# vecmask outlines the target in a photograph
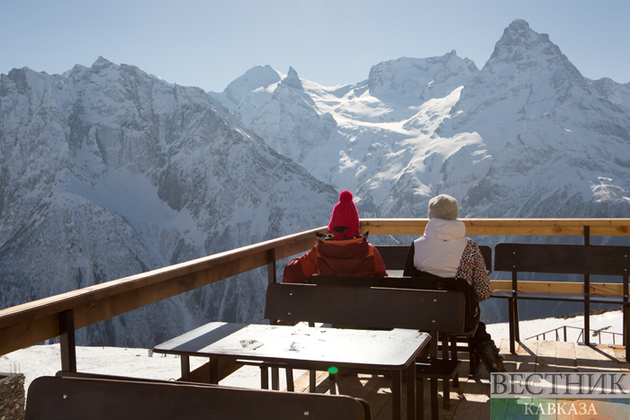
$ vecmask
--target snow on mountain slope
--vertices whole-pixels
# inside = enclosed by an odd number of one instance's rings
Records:
[[[469,78],[478,72],[476,65],[469,59],[460,59],[454,50],[444,56],[421,59],[409,58],[405,57],[395,60],[380,63],[372,67],[369,74],[368,85],[370,94],[384,102],[399,102],[404,101],[412,104],[421,103],[433,98],[441,98],[447,95],[456,87],[466,84]]]
[[[286,140],[295,136],[288,135],[279,121],[290,117],[282,111],[289,105],[281,102],[284,96],[276,94],[283,76],[280,72],[274,85],[264,85],[270,78],[262,78],[249,95],[240,91],[241,103],[247,104],[249,115],[256,109],[254,105],[263,87],[268,96],[266,105],[257,109],[257,115],[264,115],[265,127],[252,124],[248,126],[281,152],[292,157],[318,178],[335,186],[356,191],[357,203],[364,216],[415,216],[415,196],[428,197],[442,178],[438,164],[463,148],[467,150],[481,139],[474,135],[464,138],[460,136],[444,139],[435,133],[443,119],[450,117],[450,110],[457,103],[462,86],[479,71],[470,60],[458,58],[454,51],[442,57],[423,59],[402,58],[391,62],[380,63],[372,68],[369,79],[354,86],[325,87],[302,79],[302,89],[312,100],[303,102],[311,105],[320,115],[333,116],[336,123],[327,134],[319,132],[320,144]],[[232,93],[245,77],[251,83],[254,69],[234,82],[221,94],[213,94],[220,99],[237,97]],[[467,165],[472,173],[483,172],[486,164],[483,154],[471,165]],[[299,125],[302,137],[310,131],[311,121],[293,119],[295,125]],[[271,103],[278,112],[275,116],[268,113]],[[412,209],[399,205],[410,201]],[[244,105],[232,105],[232,109],[243,109]],[[295,153],[295,143],[302,149]],[[265,75],[270,74],[267,66]]]
[[[287,77],[268,66],[256,66],[230,84],[221,95],[215,95],[249,128],[268,141],[270,145],[292,159],[299,161],[303,158],[305,150],[324,144],[335,122],[330,114],[319,112],[310,96],[305,93],[296,72],[291,68]]]
[[[132,66],[114,64],[100,57],[90,68],[77,66],[63,75],[49,75],[22,68],[1,76],[0,86],[0,308],[5,307],[266,240],[327,223],[337,192],[273,149],[249,131],[219,103],[201,89],[171,85]],[[85,344],[150,345],[209,320],[261,320],[266,274],[254,272],[160,303],[79,331],[78,341]]]
[[[358,204],[365,215],[391,215],[382,213],[381,202],[390,199],[391,192],[400,189],[399,182],[407,177],[418,165],[425,167],[425,163],[418,160],[417,155],[421,153],[432,155],[452,152],[455,143],[441,144],[433,133],[443,119],[448,117],[450,109],[457,101],[461,87],[478,70],[471,61],[457,57],[454,51],[443,57],[427,59],[402,59],[374,66],[367,81],[354,86],[324,87],[312,82],[302,80],[302,89],[293,89],[294,95],[308,96],[301,104],[310,106],[318,112],[311,118],[298,119],[284,111],[292,105],[285,101],[287,86],[283,86],[283,74],[277,73],[274,84],[269,84],[269,67],[253,69],[229,85],[223,93],[214,95],[225,102],[239,116],[244,114],[238,110],[247,108],[249,117],[255,111],[261,118],[248,126],[281,152],[295,159],[315,176],[338,187],[357,191]],[[316,122],[333,115],[336,125],[326,127],[327,133]],[[245,78],[251,86],[257,87],[246,94],[239,88],[244,85]],[[302,141],[309,133],[317,134],[318,143]],[[284,130],[288,126],[300,128],[299,137]],[[253,83],[252,78],[264,71],[259,83]],[[224,99],[242,98],[237,106]],[[259,101],[263,91],[267,101]],[[426,190],[427,186],[422,184],[419,189]],[[293,124],[280,123],[287,119]],[[276,110],[276,114],[269,113],[272,108]],[[296,144],[301,150],[295,153]],[[315,125],[319,129],[310,131]]]
[[[475,131],[480,134],[492,155],[492,164],[487,175],[469,191],[463,203],[467,213],[476,216],[505,217],[627,217],[630,201],[630,168],[624,156],[630,156],[630,109],[620,102],[616,104],[592,88],[593,83],[583,77],[546,35],[540,35],[531,30],[525,21],[520,20],[509,25],[487,64],[463,92],[454,112],[461,111],[444,126],[444,134]],[[627,86],[618,85],[617,90],[622,97],[627,91]]]

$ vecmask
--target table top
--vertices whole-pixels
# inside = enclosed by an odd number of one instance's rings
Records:
[[[351,368],[368,366],[375,369],[392,370],[402,369],[414,361],[430,339],[429,334],[413,330],[399,329],[383,331],[312,327],[302,324],[294,326],[282,326],[258,324],[240,324],[217,322],[212,322],[154,347],[154,352],[193,356],[226,357],[237,359],[280,362],[295,365],[297,361],[304,368],[316,368],[322,365]]]

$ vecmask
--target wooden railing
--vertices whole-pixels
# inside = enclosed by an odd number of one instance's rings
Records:
[[[267,265],[270,283],[276,281],[276,261],[304,252],[312,247],[315,233],[326,229],[322,227],[171,266],[53,296],[0,310],[0,355],[30,346],[60,335],[62,347],[62,370],[71,369],[75,361],[73,351],[75,330],[177,295]],[[511,236],[530,235],[543,236],[556,235],[583,236],[586,244],[592,236],[630,236],[630,219],[460,219],[467,225],[467,235]],[[369,230],[371,235],[407,235],[418,236],[423,234],[427,219],[363,219],[361,223],[363,231]],[[582,283],[568,283],[554,284],[548,283],[550,289],[579,287]],[[620,293],[619,285],[607,285],[613,293]],[[518,282],[524,288],[531,287],[531,282]],[[500,280],[493,280],[493,287],[499,286]]]

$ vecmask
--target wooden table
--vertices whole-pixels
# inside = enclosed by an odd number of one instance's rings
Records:
[[[296,326],[285,326],[212,322],[154,347],[153,351],[157,353],[176,354],[182,356],[182,376],[185,380],[189,373],[189,356],[210,357],[211,370],[216,364],[211,360],[221,358],[278,363],[297,369],[327,370],[332,367],[344,369],[392,371],[392,391],[393,419],[398,420],[402,415],[402,370],[406,371],[407,381],[408,419],[416,419],[416,381],[415,360],[431,338],[428,334],[412,330],[398,329],[387,331],[380,331],[311,327],[300,324]],[[216,378],[216,372],[210,376]]]

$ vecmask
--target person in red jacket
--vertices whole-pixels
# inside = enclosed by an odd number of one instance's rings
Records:
[[[368,276],[387,276],[385,265],[381,255],[375,247],[367,242],[367,234],[361,236],[358,211],[354,203],[352,194],[348,191],[341,191],[339,201],[334,207],[329,224],[327,228],[328,234],[323,237],[318,237],[312,249],[305,254],[289,262],[284,270],[283,279],[284,283],[299,283],[314,275],[355,277]]]

